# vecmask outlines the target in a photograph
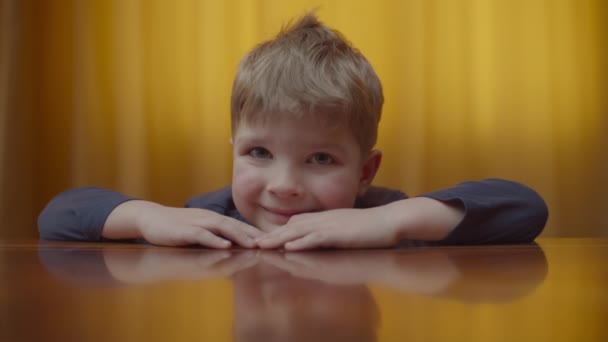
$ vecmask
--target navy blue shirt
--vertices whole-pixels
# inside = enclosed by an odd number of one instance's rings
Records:
[[[500,244],[530,242],[542,232],[548,217],[548,209],[542,198],[533,190],[519,183],[498,179],[487,179],[482,181],[464,182],[453,187],[421,195],[436,200],[461,205],[465,211],[464,218],[444,240],[432,242],[414,242],[411,244],[446,245]],[[96,187],[84,187],[66,191],[53,198],[39,216],[38,225],[41,239],[54,240],[102,241],[101,231],[108,216],[115,207],[124,202],[135,198],[117,192]],[[207,209],[246,222],[236,208],[233,201],[231,187],[226,187],[216,191],[196,196],[186,202],[186,207]],[[378,187],[371,187],[364,195],[356,200],[355,208],[367,208],[385,205],[409,197],[401,191]]]

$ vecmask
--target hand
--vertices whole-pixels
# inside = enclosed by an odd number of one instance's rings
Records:
[[[464,218],[464,207],[458,203],[445,203],[430,198],[420,197],[397,201],[386,205],[367,209],[338,209],[315,213],[310,213],[293,216],[285,225],[261,238],[255,239],[260,248],[278,248],[283,247],[287,250],[299,250],[328,247],[341,248],[372,248],[391,247],[401,240],[416,240],[431,241],[444,239]]]
[[[254,239],[265,233],[256,228],[232,218],[218,214],[209,210],[192,208],[176,208],[163,206],[152,202],[134,200],[123,203],[114,209],[107,219],[101,234],[106,238],[115,239],[142,238],[153,244],[169,246],[179,246],[197,244],[212,248],[228,248],[234,243],[247,248],[255,247]]]
[[[189,208],[178,208],[160,206],[140,212],[137,225],[144,239],[151,243],[161,245],[176,246],[196,244],[213,248],[228,248],[234,243],[247,248],[255,247],[254,238],[259,237],[264,233],[256,228],[232,218],[205,209]]]
[[[322,212],[301,214],[294,216],[282,227],[256,240],[258,246],[264,249],[284,247],[288,251],[322,248],[377,248],[394,246],[397,242],[397,235],[394,227],[384,213],[384,206],[366,209],[335,209]]]

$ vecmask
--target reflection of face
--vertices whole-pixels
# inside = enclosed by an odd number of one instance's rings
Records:
[[[287,273],[267,264],[259,264],[252,268],[241,272],[234,277],[235,327],[235,340],[240,341],[308,341],[331,340],[374,341],[378,320],[378,312],[375,301],[367,288],[362,285],[340,286],[332,285],[315,280],[307,280],[293,277]]]
[[[200,249],[131,248],[75,249],[44,248],[41,242],[39,253],[41,261],[51,273],[72,284],[81,287],[170,281],[178,290],[168,291],[173,294],[182,291],[183,283],[174,280],[193,280],[231,277],[234,293],[234,332],[236,340],[250,341],[345,340],[351,341],[374,340],[379,320],[379,312],[374,299],[364,284],[377,284],[407,295],[425,295],[477,302],[511,301],[531,293],[544,281],[548,270],[547,260],[542,249],[536,245],[464,249],[454,248],[360,251],[323,251],[296,253],[282,253],[278,251],[224,251]],[[421,318],[434,319],[432,311],[418,310],[415,314]],[[136,311],[128,310],[133,319],[137,320],[143,307]],[[157,298],[157,291],[142,291],[150,294],[152,299]],[[229,303],[227,299],[218,301],[223,309]],[[67,301],[66,306],[72,305],[81,306],[73,301]],[[175,304],[175,310],[184,311],[181,306]],[[186,286],[197,292],[199,287]]]
[[[295,214],[341,208],[353,207],[358,192],[361,175],[361,155],[360,148],[350,130],[346,127],[330,129],[309,118],[304,118],[299,120],[284,120],[257,124],[239,123],[233,138],[233,149],[234,161],[232,187],[234,201],[237,208],[247,221],[265,231],[270,231],[284,224]]]

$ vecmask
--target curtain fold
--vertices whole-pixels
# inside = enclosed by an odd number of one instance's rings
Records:
[[[273,36],[287,22],[316,7],[321,20],[345,34],[372,62],[383,83],[386,98],[378,146],[384,153],[384,161],[375,184],[400,188],[412,196],[467,180],[489,177],[502,177],[520,181],[538,190],[548,202],[552,214],[544,236],[608,235],[608,206],[602,195],[608,190],[607,123],[606,38],[608,14],[605,2],[597,0],[531,1],[484,0],[334,1],[224,1],[98,0],[50,2],[3,0],[0,18],[0,163],[2,237],[35,237],[37,212],[58,192],[74,186],[97,185],[178,207],[190,196],[229,184],[231,177],[229,102],[231,82],[239,59],[256,44]]]

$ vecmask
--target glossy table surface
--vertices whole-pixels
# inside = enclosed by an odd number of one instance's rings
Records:
[[[394,250],[324,251],[294,253],[249,250],[217,251],[194,248],[167,248],[144,245],[21,241],[0,241],[0,341],[372,341],[509,341],[532,340],[567,341],[608,341],[608,239],[539,239],[536,245],[422,248]]]

